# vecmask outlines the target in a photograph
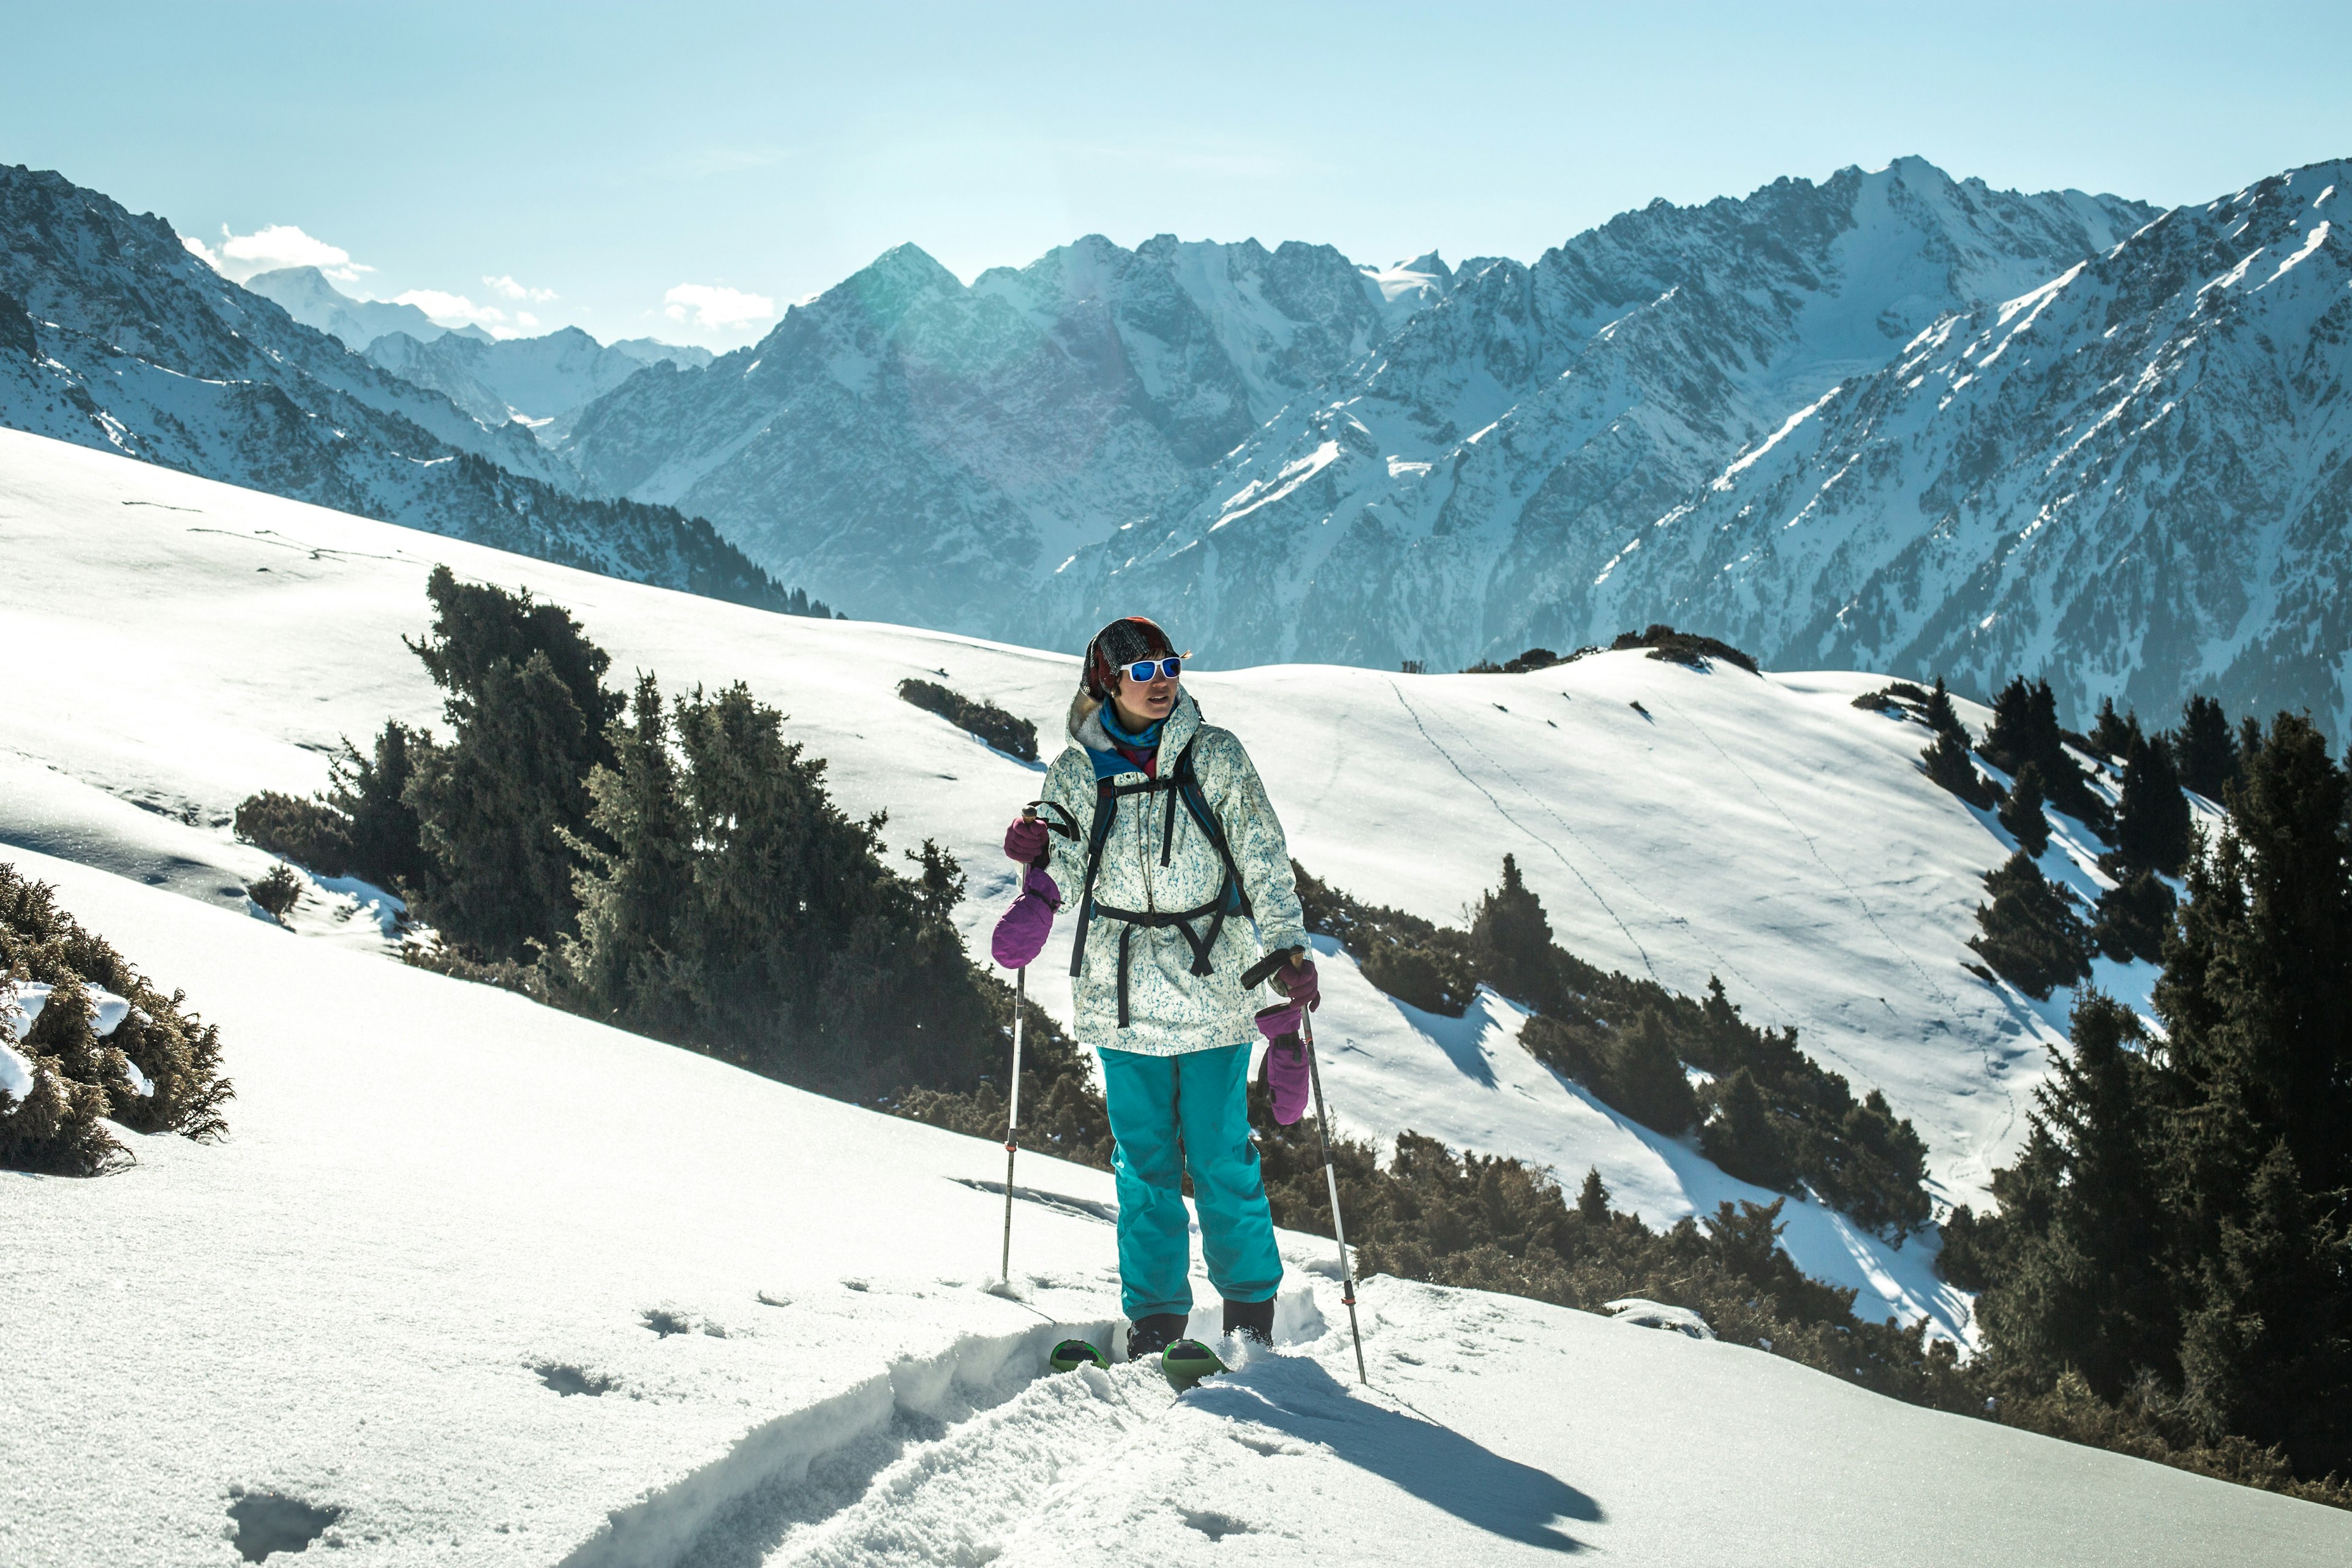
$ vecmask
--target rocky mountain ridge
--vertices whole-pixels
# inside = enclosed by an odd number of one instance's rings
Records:
[[[1160,605],[1223,664],[1307,658],[1451,668],[1544,642],[1570,648],[1660,616],[1623,595],[1595,606],[1593,586],[1630,535],[1677,504],[1842,380],[1875,370],[1937,320],[2020,294],[2147,223],[2155,210],[2115,197],[2000,192],[1907,158],[1872,174],[1850,168],[1820,184],[1785,178],[1744,198],[1681,208],[1661,201],[1576,237],[1530,266],[1506,260],[1464,269],[1450,291],[1346,373],[1293,405],[1121,538],[1095,544],[1050,583],[1030,612],[1066,641],[1129,603]]]
[[[2352,248],[2344,231],[2352,159],[2268,177],[2217,202],[2170,211],[2120,243],[2010,300],[1936,321],[1884,367],[1851,377],[1652,522],[1625,535],[1583,624],[1593,628],[1643,615],[1706,625],[1776,664],[1948,671],[1966,689],[1988,690],[2015,670],[2046,673],[2064,707],[2086,714],[2103,697],[2168,718],[2192,689],[2256,715],[2306,708],[2337,737],[2352,731]]]
[[[396,377],[268,300],[225,279],[184,248],[172,226],[152,215],[139,216],[54,173],[0,167],[0,423],[241,485],[617,575],[780,608],[782,591],[704,522],[667,509],[603,498],[518,425],[479,423],[444,396]]]
[[[698,371],[636,377],[580,411],[560,447],[595,485],[709,516],[770,569],[832,584],[825,595],[894,619],[976,630],[1011,626],[1040,581],[1108,530],[1141,518],[1299,395],[1351,364],[1453,279],[1436,258],[1369,274],[1327,246],[1188,243],[1162,235],[1130,251],[1096,235],[1055,250],[1024,268],[994,268],[967,286],[914,245],[900,246],[818,299],[793,306],[767,337]]]

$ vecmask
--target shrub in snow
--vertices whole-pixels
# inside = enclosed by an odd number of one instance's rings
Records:
[[[1338,939],[1357,959],[1367,980],[1381,991],[1421,1009],[1459,1018],[1475,997],[1480,976],[1469,939],[1461,932],[1400,910],[1363,904],[1322,882],[1293,860],[1293,868],[1307,930]]]
[[[126,1162],[128,1154],[102,1123],[108,1120],[140,1132],[176,1131],[201,1140],[226,1131],[221,1109],[234,1090],[220,1076],[217,1031],[183,1010],[184,992],[163,996],[107,943],[55,906],[53,890],[0,864],[0,1168],[76,1175],[96,1174]]]
[[[246,891],[252,901],[282,925],[286,916],[299,901],[303,880],[287,866],[281,863],[249,886]]]
[[[1557,1008],[1559,997],[1559,967],[1555,961],[1551,931],[1539,900],[1525,884],[1513,856],[1504,856],[1499,887],[1484,894],[1470,926],[1470,952],[1480,979],[1496,991],[1538,1008]]]
[[[413,731],[396,721],[388,721],[373,744],[372,756],[363,756],[346,740],[331,766],[331,786],[323,795],[305,801],[273,792],[259,793],[238,805],[235,829],[239,837],[325,877],[357,876],[387,890],[416,887],[426,870],[416,811],[403,796],[412,771],[412,750],[431,748],[431,733]]]
[[[1794,1030],[1762,1031],[1746,1022],[1715,979],[1702,1002],[1588,964],[1553,943],[1540,901],[1507,857],[1500,887],[1484,896],[1468,935],[1398,911],[1363,906],[1293,863],[1307,928],[1343,942],[1372,984],[1404,1001],[1457,1016],[1481,982],[1538,1010],[1520,1037],[1530,1052],[1623,1113],[1673,1133],[1697,1119],[1715,1120],[1732,1077],[1744,1068],[1768,1108],[1786,1152],[1787,1172],[1767,1184],[1791,1191],[1807,1186],[1866,1226],[1899,1236],[1928,1220],[1932,1206],[1925,1184],[1926,1147],[1907,1122],[1893,1117],[1881,1098],[1856,1102],[1843,1078],[1824,1070],[1798,1048]],[[1702,1091],[1692,1091],[1684,1064],[1703,1069],[1717,1080]],[[1656,1023],[1649,1039],[1640,1037],[1644,1018]],[[1769,1158],[1748,1168],[1780,1172]],[[1423,996],[1418,987],[1444,988],[1442,996]]]
[[[1039,754],[1034,724],[985,701],[974,701],[941,685],[918,679],[902,679],[897,689],[899,699],[919,709],[939,715],[997,750],[1027,761],[1037,761]]]
[[[1650,658],[1673,661],[1705,670],[1712,659],[1723,659],[1752,674],[1759,673],[1758,663],[1751,656],[1712,637],[1679,632],[1665,624],[1654,624],[1641,633],[1625,632],[1611,643],[1611,652],[1647,647]]]
[[[1999,809],[1998,820],[2014,837],[2021,852],[2036,859],[2047,849],[2051,829],[2043,808],[2046,798],[2040,763],[2029,761],[2019,773]]]
[[[2054,988],[2084,980],[2089,976],[2090,935],[2068,892],[2050,883],[2022,851],[1983,877],[1993,903],[1977,910],[1980,931],[1969,943],[1998,973],[2038,999],[2046,999]]]
[[[1653,1230],[1635,1215],[1612,1213],[1606,1187],[1592,1171],[1572,1205],[1549,1174],[1512,1159],[1458,1152],[1408,1130],[1383,1170],[1370,1145],[1342,1138],[1331,1147],[1349,1238],[1363,1274],[1382,1273],[1463,1288],[1507,1291],[1590,1311],[1606,1311],[1606,1303],[1635,1297],[1696,1313],[1727,1342],[1761,1348],[1879,1392],[1953,1411],[1981,1411],[1984,1394],[1946,1343],[1928,1344],[1922,1323],[1908,1330],[1854,1317],[1854,1292],[1805,1278],[1778,1245],[1780,1205],[1722,1204],[1714,1215]],[[1277,1126],[1262,1084],[1252,1090],[1251,1106],[1264,1177],[1276,1224],[1328,1237],[1331,1234],[1326,1181],[1312,1125]]]
[[[1693,1339],[1714,1341],[1717,1336],[1703,1316],[1685,1308],[1672,1306],[1639,1298],[1627,1298],[1604,1303],[1604,1310],[1618,1321],[1631,1325],[1682,1333]]]

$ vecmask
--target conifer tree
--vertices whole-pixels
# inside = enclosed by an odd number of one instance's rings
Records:
[[[2088,737],[2098,752],[2120,764],[2126,761],[2135,747],[2143,742],[2143,733],[2136,713],[2118,715],[2112,697],[2102,699],[2098,714]]]
[[[667,712],[654,675],[640,673],[630,713],[611,725],[612,766],[596,765],[590,773],[591,823],[610,849],[579,837],[571,846],[584,862],[574,880],[580,908],[578,937],[563,939],[553,970],[567,1006],[639,1032],[674,1040],[689,1038],[695,1018],[673,966],[679,948],[677,928],[695,897],[691,831],[680,794]]]
[[[2162,948],[2177,902],[2170,888],[2152,870],[2143,868],[2126,876],[2100,897],[2092,935],[2098,951],[2119,962],[2133,959],[2157,963],[2162,961]]]
[[[1969,735],[1951,702],[1943,677],[1938,676],[1923,713],[1937,737],[1922,756],[1922,764],[1931,781],[1964,801],[1981,809],[1992,807],[1999,796],[1990,783],[1975,768]]]
[[[1999,1279],[1979,1302],[1979,1312],[2007,1366],[2045,1387],[2069,1368],[2079,1372],[2102,1397],[2115,1398],[2143,1366],[2175,1374],[2179,1323],[2165,1268],[2168,1230],[2159,1204],[2158,1108],[2147,1080],[2144,1036],[2136,1015],[2102,994],[2087,991],[2077,1002],[2070,1030],[2072,1051],[2052,1051],[2053,1074],[2037,1092],[2027,1179],[2042,1187],[2042,1203],[2002,1212],[2010,1252]]]
[[[432,749],[430,732],[413,731],[396,721],[388,721],[373,744],[372,756],[362,755],[347,742],[334,764],[326,805],[347,819],[344,834],[350,870],[381,887],[393,889],[421,885],[429,874],[421,841],[421,826],[414,806],[404,796],[416,756]]]
[[[1610,1218],[1609,1194],[1595,1166],[1589,1169],[1579,1194],[1576,1206],[1578,1216],[1590,1225],[1605,1225]]]
[[[1673,1136],[1685,1131],[1696,1119],[1696,1101],[1687,1076],[1656,1010],[1644,1008],[1634,1028],[1617,1031],[1605,1096],[1612,1105],[1652,1129]]]
[[[2088,932],[2065,894],[2045,879],[2032,859],[2021,851],[1983,879],[1994,897],[1991,905],[1978,908],[1980,933],[1969,942],[1994,970],[2038,999],[2046,999],[2053,989],[2088,977]]]
[[[2015,837],[2022,853],[2037,860],[2049,846],[2050,827],[2044,810],[2045,796],[2040,763],[2028,762],[2018,774],[1998,813],[1998,820]]]
[[[2179,780],[2167,745],[2137,737],[2126,761],[2116,815],[2116,854],[2121,865],[2179,875],[2191,848],[2192,813]]]
[[[2223,1222],[2219,1246],[2205,1266],[2179,1351],[2188,1403],[2212,1440],[2236,1433],[2264,1446],[2280,1445],[2304,1474],[2322,1474],[2352,1465],[2352,1423],[2345,1414],[2352,1396],[2352,1242],[2340,1217],[2308,1192],[2284,1141],[2273,1144],[2252,1174],[2242,1212]]]
[[[2059,741],[2053,703],[2047,736],[2042,732],[2035,690],[2021,675],[2014,678],[1997,694],[1993,705],[1994,718],[1978,749],[1988,761],[2014,776],[2027,762],[2043,757]]]
[[[1731,1073],[1720,1091],[1717,1111],[1701,1131],[1702,1151],[1728,1174],[1762,1186],[1785,1191],[1795,1182],[1785,1141],[1773,1124],[1769,1109],[1752,1074],[1744,1066]]]
[[[574,914],[572,877],[580,863],[570,843],[589,837],[587,779],[593,766],[611,762],[604,728],[623,700],[597,684],[610,661],[563,609],[488,585],[458,583],[446,567],[436,567],[427,582],[436,617],[430,637],[410,646],[445,691],[451,742],[416,755],[403,798],[417,814],[426,868],[418,894],[419,912],[455,942],[491,959],[527,963],[570,933]]]
[[[1559,984],[1552,956],[1551,931],[1538,897],[1526,887],[1513,855],[1503,858],[1500,887],[1484,894],[1471,928],[1472,956],[1484,981],[1502,994],[1548,1012],[1556,1006]]]
[[[2346,1114],[2352,1093],[2352,841],[2346,831],[2347,781],[2318,730],[2305,717],[2282,714],[2246,764],[2244,780],[2232,797],[2232,831],[2243,847],[2246,902],[2242,928],[2227,948],[2226,1026],[2199,1046],[2226,1061],[2258,1123],[2284,1136],[2302,1177],[2315,1193],[2352,1187],[2352,1117]]]
[[[2239,768],[2239,745],[2221,704],[2208,696],[2193,695],[2184,703],[2181,726],[2172,736],[2170,747],[2181,785],[2219,804]]]

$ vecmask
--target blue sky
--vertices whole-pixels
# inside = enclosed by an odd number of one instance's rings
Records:
[[[348,291],[499,311],[501,331],[577,322],[605,340],[647,333],[724,348],[756,339],[791,300],[830,286],[893,244],[912,239],[966,279],[1086,234],[1329,242],[1358,261],[1502,254],[1530,259],[1575,232],[1656,197],[1688,203],[1912,153],[2000,186],[2103,189],[2164,204],[2206,199],[2281,168],[2352,153],[2352,5],[969,5],[116,4],[102,7],[5,1],[11,62],[0,100],[0,162],[50,167],[213,244],[245,236],[233,267],[341,252]]]

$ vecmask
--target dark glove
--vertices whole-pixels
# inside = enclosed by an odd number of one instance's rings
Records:
[[[1004,853],[1008,858],[1025,865],[1034,865],[1047,854],[1049,844],[1048,829],[1043,821],[1034,816],[1023,816],[1014,820],[1007,829],[1004,838]]]
[[[1312,960],[1297,958],[1277,969],[1273,977],[1293,1003],[1313,1011],[1319,1007],[1319,982],[1316,966]]]

